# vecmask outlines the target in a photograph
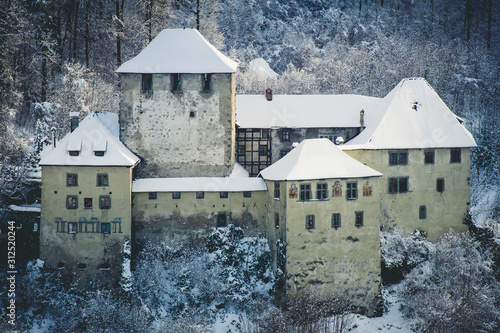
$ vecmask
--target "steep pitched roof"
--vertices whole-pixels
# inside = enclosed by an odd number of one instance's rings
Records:
[[[127,149],[118,139],[118,114],[114,113],[90,113],[79,125],[73,132],[65,136],[62,140],[57,143],[56,147],[42,158],[39,164],[44,165],[98,166],[134,166],[139,162],[139,158]],[[78,156],[71,156],[69,151],[78,151]],[[95,151],[101,152],[102,156],[96,156]]]
[[[365,118],[368,125],[359,135],[342,146],[342,150],[355,149],[397,149],[432,148],[474,147],[476,144],[471,134],[461,123],[457,117],[450,110],[424,78],[409,78],[401,81],[382,101],[377,110],[365,113]]]
[[[365,113],[375,111],[382,99],[378,98],[356,95],[274,95],[271,101],[268,101],[263,94],[261,95],[236,95],[236,119],[241,128],[263,128],[280,127],[284,128],[307,127],[360,127],[360,111],[365,109]]]
[[[343,178],[352,178],[373,177],[382,176],[381,173],[367,166],[352,158],[343,152],[328,139],[309,139],[303,141],[295,148],[282,158],[267,168],[261,171],[260,175],[265,179],[272,180],[301,180],[320,179]]]
[[[206,40],[197,30],[191,29],[164,29],[138,55],[121,65],[116,72],[121,73],[235,73],[237,67],[237,63],[225,56]]]

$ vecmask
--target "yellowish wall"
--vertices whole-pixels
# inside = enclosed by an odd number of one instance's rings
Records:
[[[368,312],[373,311],[373,307],[379,294],[380,282],[380,247],[379,232],[380,214],[379,193],[380,187],[378,178],[350,179],[358,182],[358,200],[346,200],[346,180],[338,179],[321,180],[328,183],[328,200],[300,201],[300,184],[311,184],[312,196],[316,199],[316,185],[319,181],[295,181],[283,182],[284,191],[280,200],[269,204],[268,223],[270,229],[274,224],[274,212],[279,211],[282,215],[280,227],[273,233],[269,232],[274,238],[270,245],[278,238],[285,238],[287,245],[286,253],[287,257],[286,265],[287,287],[289,293],[294,294],[303,291],[313,290],[330,295],[347,295],[355,305],[367,309]],[[355,211],[362,211],[364,215],[364,226],[359,228],[355,227]],[[342,184],[342,197],[333,197],[332,187],[337,180]],[[332,228],[332,213],[341,213],[341,227],[337,229]],[[315,229],[306,229],[306,215],[315,215]],[[363,186],[367,181],[372,189],[371,196],[363,196]],[[274,195],[274,182],[267,182],[269,191],[268,198]],[[292,187],[298,188],[297,197],[290,199],[290,191]],[[286,231],[286,237],[281,236]]]
[[[414,149],[408,150],[408,165],[389,166],[389,150],[345,150],[352,157],[382,173],[381,209],[385,216],[382,222],[385,228],[397,227],[401,230],[409,232],[419,229],[427,231],[430,240],[435,241],[451,228],[459,232],[465,231],[466,227],[463,223],[463,218],[469,208],[468,203],[470,198],[469,174],[470,170],[470,148],[462,148],[461,163],[450,163],[450,149],[435,149],[435,164],[424,164],[424,149]],[[406,193],[388,194],[388,178],[409,176],[409,191]],[[436,191],[436,178],[445,178],[445,190],[442,194]],[[419,219],[419,208],[423,204],[427,209],[427,219]]]
[[[99,264],[106,263],[111,264],[111,270],[113,274],[120,272],[122,245],[125,240],[130,239],[131,233],[131,187],[132,173],[130,167],[84,167],[62,166],[44,166],[42,172],[42,199],[40,256],[49,267],[56,268],[59,262],[64,262],[67,270],[78,271],[75,266],[79,263],[87,263],[87,272],[94,274]],[[111,223],[111,234],[104,234],[95,227],[96,232],[92,233],[89,225],[86,233],[83,225],[82,232],[68,233],[68,227],[66,223],[64,232],[57,232],[57,225],[54,218],[61,218],[64,222],[78,222],[80,217],[84,217],[89,221],[93,218],[97,218],[100,222],[112,222],[116,218],[121,218],[121,233],[115,231]],[[66,209],[66,195],[78,195],[78,209]],[[109,195],[111,199],[111,209],[99,209],[99,195]],[[97,187],[97,173],[107,173],[109,178],[109,186]],[[78,173],[78,186],[66,186],[66,173]],[[84,198],[93,198],[93,209],[84,208]]]
[[[157,200],[150,200],[148,192],[133,193],[133,215],[136,241],[140,244],[150,241],[157,242],[166,241],[176,243],[191,239],[201,239],[207,230],[217,226],[217,216],[219,212],[226,212],[231,214],[227,221],[241,227],[248,235],[263,233],[265,229],[265,216],[266,210],[265,191],[253,191],[250,198],[243,197],[243,192],[228,192],[228,198],[220,198],[220,192],[204,192],[204,199],[196,199],[196,192],[181,192],[181,199],[172,199],[172,192],[157,192]]]

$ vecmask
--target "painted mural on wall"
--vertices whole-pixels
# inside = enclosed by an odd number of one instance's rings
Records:
[[[368,197],[372,195],[372,185],[367,181],[363,186],[363,196],[364,196]]]
[[[342,186],[339,181],[336,181],[332,187],[332,196],[335,197],[342,197]]]
[[[298,189],[296,185],[295,184],[291,184],[289,191],[289,197],[290,199],[294,199],[297,198],[298,193]]]

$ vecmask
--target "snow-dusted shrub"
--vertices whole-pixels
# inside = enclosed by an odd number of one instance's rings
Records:
[[[500,295],[498,282],[494,278],[489,255],[480,250],[479,245],[469,234],[458,234],[451,232],[446,234],[435,245],[435,252],[430,255],[429,260],[420,264],[407,275],[404,290],[405,307],[404,311],[407,316],[415,319],[417,330],[424,332],[494,332],[500,327],[500,311],[497,305],[496,301]]]

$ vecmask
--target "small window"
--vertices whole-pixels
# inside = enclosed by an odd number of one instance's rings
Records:
[[[284,130],[282,131],[281,140],[284,141],[290,141],[290,131],[288,130]]]
[[[87,264],[85,263],[78,263],[77,267],[78,267],[79,270],[86,270],[87,268]]]
[[[142,92],[152,92],[153,90],[153,79],[152,74],[142,74]]]
[[[109,183],[108,174],[97,174],[97,186],[109,186]]]
[[[266,145],[260,145],[259,148],[259,156],[267,156],[268,154],[268,146]]]
[[[275,182],[274,185],[274,198],[276,199],[280,199],[280,182]]]
[[[66,201],[66,208],[69,209],[77,209],[78,207],[78,197],[74,195],[68,195]]]
[[[358,195],[357,182],[347,182],[346,185],[346,198],[349,200],[354,200],[358,198]]]
[[[226,213],[218,213],[217,222],[217,227],[226,227],[227,223],[227,217]]]
[[[196,199],[204,199],[204,193],[203,191],[200,191],[196,192]]]
[[[238,145],[238,156],[244,156],[245,154],[245,145]]]
[[[70,150],[69,153],[70,156],[79,156],[80,152],[81,151],[74,150]]]
[[[435,157],[435,153],[434,150],[428,150],[424,151],[424,163],[427,164],[434,164]]]
[[[172,192],[172,199],[180,199],[181,197],[181,193],[179,192]]]
[[[438,178],[436,182],[436,188],[437,192],[443,193],[445,190],[445,179],[443,178]]]
[[[279,213],[275,213],[275,228],[279,228],[279,219],[280,221]]]
[[[171,77],[172,88],[171,90],[175,92],[179,92],[182,91],[181,79],[181,75],[179,74],[172,74]]]
[[[318,183],[317,186],[317,199],[320,200],[324,200],[328,199],[328,196],[327,183]]]
[[[106,152],[102,151],[94,151],[94,155],[100,157],[104,156],[104,153]]]
[[[243,197],[246,198],[251,198],[252,194],[252,192],[250,191],[244,191],[243,193]]]
[[[67,186],[78,186],[78,175],[73,173],[67,173],[66,176],[66,182]]]
[[[302,201],[306,201],[311,200],[311,185],[309,184],[301,184],[300,187],[300,200]]]
[[[98,267],[99,270],[110,270],[110,264],[106,263],[102,263],[104,264],[100,264]]]
[[[101,233],[104,233],[109,234],[111,229],[111,223],[107,222],[103,222],[102,224],[101,222]]]
[[[455,149],[450,149],[450,162],[453,163],[461,163],[461,149],[459,148]]]
[[[359,228],[363,227],[364,223],[363,214],[363,212],[355,212],[355,227]]]
[[[156,200],[157,198],[157,192],[149,192],[148,197],[149,200]]]
[[[77,233],[78,229],[78,227],[77,223],[71,222],[69,222],[68,225],[68,233]]]
[[[307,215],[306,218],[306,229],[309,230],[314,229],[315,227],[315,216],[313,215]]]
[[[203,92],[207,93],[212,91],[212,75],[210,74],[203,74],[202,77],[202,92]]]
[[[220,198],[228,198],[228,192],[226,191],[221,191],[220,194]]]
[[[393,151],[389,152],[389,165],[407,165],[408,163],[408,151],[404,150],[400,151]]]
[[[99,208],[102,209],[110,209],[111,207],[111,201],[110,196],[100,196],[99,199]]]
[[[391,194],[408,192],[408,177],[403,177],[399,178],[389,178],[388,181],[389,188],[388,191]]]
[[[419,219],[426,219],[427,215],[426,207],[427,206],[423,205],[419,207]]]
[[[333,214],[332,215],[332,228],[337,229],[341,227],[341,214],[339,213],[335,213]]]
[[[92,198],[84,198],[84,208],[87,209],[92,209],[93,207],[93,202]]]
[[[261,132],[261,137],[265,139],[269,138],[269,129],[262,129]]]

